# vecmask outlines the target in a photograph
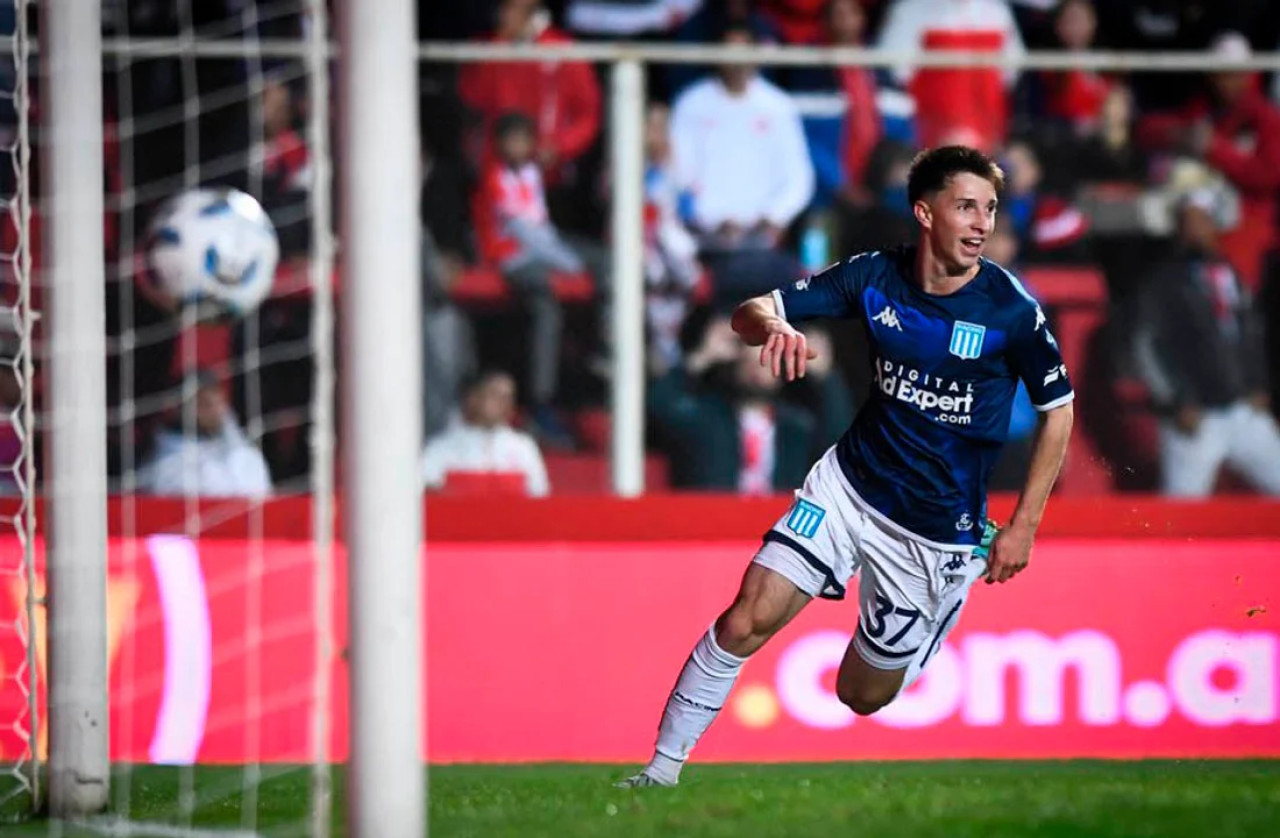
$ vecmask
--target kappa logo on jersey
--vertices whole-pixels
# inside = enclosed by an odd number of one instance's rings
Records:
[[[949,352],[963,359],[975,359],[980,356],[986,330],[986,326],[960,321],[955,321],[949,347]]]
[[[882,324],[889,328],[895,329],[901,332],[903,328],[900,322],[897,312],[890,306],[886,306],[881,312],[871,319]]]
[[[810,281],[810,277],[805,277],[795,282],[794,287],[796,291],[804,291],[809,287]]]
[[[1065,379],[1067,375],[1066,364],[1061,364],[1052,368],[1044,377],[1043,384],[1048,385],[1060,379]]]
[[[786,527],[799,536],[806,538],[812,538],[816,533],[820,524],[825,516],[825,510],[813,503],[802,499],[798,499],[792,509],[786,521]]]
[[[943,572],[956,572],[961,571],[965,568],[966,560],[964,556],[956,556],[948,561],[943,567]]]
[[[1036,308],[1036,321],[1032,331],[1037,331],[1046,324],[1046,318],[1041,307],[1037,305]]]

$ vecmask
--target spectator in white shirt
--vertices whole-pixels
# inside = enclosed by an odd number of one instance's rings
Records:
[[[677,184],[692,197],[684,215],[698,233],[702,255],[715,280],[717,302],[728,303],[772,289],[800,271],[793,257],[777,249],[787,228],[811,201],[816,183],[799,115],[790,97],[746,65],[725,65],[719,74],[691,86],[676,100],[672,120],[672,138]],[[737,25],[729,27],[723,39],[726,44],[751,44],[754,39],[750,29]]]
[[[182,425],[183,410],[174,425],[158,432],[151,460],[140,471],[139,485],[142,490],[159,495],[183,495],[188,493],[206,497],[265,497],[271,494],[271,478],[266,462],[260,450],[250,442],[239,425],[216,378],[211,373],[201,372],[197,377],[194,411],[194,433],[187,432]]]
[[[523,474],[526,494],[535,498],[549,495],[550,487],[541,453],[531,435],[512,428],[516,399],[516,383],[509,373],[493,371],[482,374],[467,388],[462,405],[462,415],[442,433],[428,442],[422,457],[422,476],[427,489],[447,488],[450,473],[483,474]]]

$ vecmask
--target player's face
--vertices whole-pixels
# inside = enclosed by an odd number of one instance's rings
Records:
[[[918,201],[914,209],[917,218],[925,232],[931,250],[953,276],[965,273],[976,265],[994,229],[998,202],[994,186],[985,178],[965,172],[953,175],[944,188],[928,199]]]

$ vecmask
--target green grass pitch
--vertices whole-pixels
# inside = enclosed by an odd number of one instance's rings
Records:
[[[890,838],[913,836],[1115,836],[1119,838],[1194,836],[1265,838],[1280,835],[1280,762],[1259,761],[1024,762],[839,763],[775,765],[691,765],[678,789],[617,790],[610,783],[629,772],[625,767],[597,765],[443,766],[430,769],[430,827],[433,836],[664,836],[724,836],[728,837],[854,835]],[[306,835],[307,771],[264,767],[255,826],[262,836]],[[204,830],[241,829],[240,768],[199,768],[195,775],[197,806],[193,826]],[[139,767],[131,772],[131,821],[170,822],[177,810],[180,772],[171,768]],[[47,821],[0,824],[0,835],[13,838],[50,835]],[[335,835],[341,835],[344,792],[340,770],[335,773]],[[104,831],[66,827],[64,836],[101,835]]]

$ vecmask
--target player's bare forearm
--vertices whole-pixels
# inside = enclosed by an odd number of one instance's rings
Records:
[[[1040,524],[1048,498],[1059,474],[1065,455],[1073,424],[1073,405],[1069,403],[1045,412],[1038,423],[1031,461],[1023,490],[1009,524],[1011,528],[1023,529],[1033,534]]]
[[[780,317],[772,294],[749,299],[738,306],[733,315],[731,322],[733,329],[748,346],[761,346],[760,363],[771,368],[774,376],[784,376],[788,382],[805,376],[806,362],[817,355],[808,346],[805,336]]]
[[[1024,487],[1008,527],[1000,532],[992,545],[988,559],[986,580],[988,584],[1007,582],[1028,565],[1035,533],[1040,523],[1048,498],[1063,462],[1073,422],[1072,404],[1068,404],[1043,413],[1038,424],[1031,462]]]
[[[731,323],[734,330],[747,345],[756,346],[764,344],[772,332],[769,327],[776,324],[770,321],[783,322],[778,315],[772,294],[767,294],[746,300],[735,309]]]

